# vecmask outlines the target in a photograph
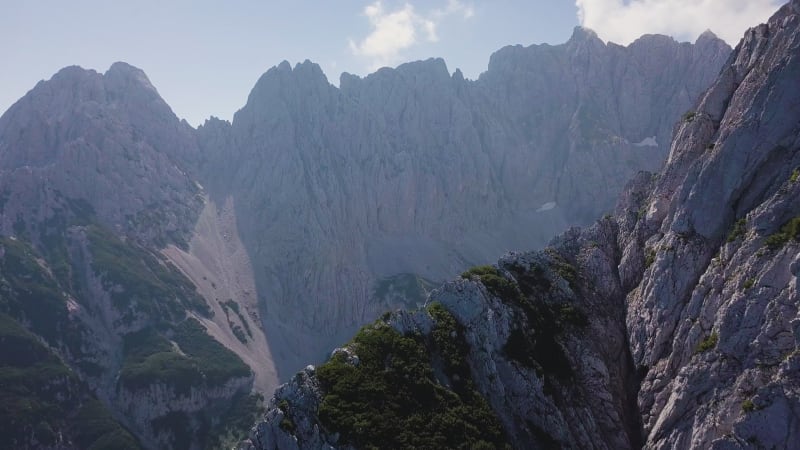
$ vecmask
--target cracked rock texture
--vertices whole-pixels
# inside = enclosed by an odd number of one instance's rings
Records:
[[[555,238],[544,252],[507,254],[494,267],[515,290],[492,290],[492,281],[482,275],[450,282],[430,294],[429,302],[440,302],[465,326],[472,380],[494,410],[514,446],[521,448],[682,448],[800,448],[800,299],[797,292],[800,244],[800,0],[793,0],[781,8],[767,23],[748,30],[714,82],[676,127],[666,166],[657,174],[641,173],[633,177],[619,199],[615,212],[583,230],[573,229]],[[314,408],[327,394],[315,384],[314,370],[308,369],[276,393],[264,421],[258,424],[246,446],[270,449],[276,441],[306,449],[337,445],[338,435],[314,417]],[[557,305],[556,324],[572,316],[567,305],[586,315],[586,326],[567,326],[553,334],[556,344],[549,353],[540,351],[546,322],[532,320],[538,315],[520,315],[527,307],[541,312],[548,305]],[[431,319],[425,309],[414,312],[398,311],[382,319],[400,332],[430,334]],[[285,401],[298,427],[294,434],[274,426],[278,401]],[[514,352],[510,345],[517,326],[534,337],[524,353]],[[549,357],[561,350],[570,370],[557,372],[558,360]],[[356,359],[359,349],[344,347]]]

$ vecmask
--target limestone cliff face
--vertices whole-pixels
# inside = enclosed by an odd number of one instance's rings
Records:
[[[397,284],[398,277],[410,274],[439,282],[471,265],[496,258],[508,249],[537,247],[570,224],[582,224],[610,209],[625,180],[641,169],[657,169],[665,157],[674,122],[708,86],[729,53],[729,47],[708,33],[693,44],[681,44],[662,36],[646,36],[630,46],[605,45],[590,30],[576,29],[574,37],[561,46],[506,47],[491,58],[488,71],[475,81],[465,80],[459,71],[451,76],[441,58],[406,64],[394,69],[383,69],[364,78],[343,74],[339,90],[329,84],[318,66],[307,61],[293,68],[286,62],[264,74],[231,124],[212,120],[198,130],[210,181],[234,197],[240,233],[253,261],[268,337],[277,348],[287,348],[282,376],[323,354],[327,335],[340,338],[394,304],[381,295],[381,285]]]
[[[800,92],[797,81],[800,70],[800,2],[790,1],[769,22],[748,31],[719,77],[698,103],[694,117],[684,122],[677,131],[667,165],[643,204],[641,220],[631,229],[620,233],[620,272],[642,273],[642,280],[627,295],[627,325],[635,364],[646,374],[638,396],[648,445],[658,448],[695,446],[729,448],[751,443],[767,447],[795,446],[800,421],[794,412],[798,405],[797,313],[798,309],[797,274],[793,262],[798,254],[797,225],[800,208],[796,170],[800,164]]]
[[[800,324],[797,289],[800,247],[800,50],[800,1],[792,0],[766,23],[748,31],[714,82],[676,128],[666,167],[658,174],[640,173],[632,179],[620,198],[615,212],[585,229],[573,229],[553,240],[545,251],[504,256],[494,268],[479,269],[432,292],[428,303],[440,302],[464,326],[471,379],[491,405],[514,446],[539,449],[554,445],[572,448],[799,448]],[[353,437],[330,427],[330,420],[315,415],[332,391],[318,381],[319,368],[308,368],[276,392],[264,421],[256,425],[247,446],[267,449],[277,442],[300,448],[345,447]],[[396,312],[379,321],[408,336],[429,336],[436,321],[428,308],[417,312]],[[347,345],[350,363],[358,368],[359,345]],[[437,382],[448,387],[448,379],[435,370]]]

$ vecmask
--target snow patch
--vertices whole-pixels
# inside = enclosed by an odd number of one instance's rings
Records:
[[[655,147],[659,146],[656,140],[656,136],[651,136],[653,137],[648,137],[642,140],[641,142],[633,144],[634,146],[643,147],[647,146],[651,147]]]
[[[549,202],[545,203],[536,210],[536,212],[541,212],[548,211],[554,209],[557,205],[557,203],[553,201],[554,202]]]

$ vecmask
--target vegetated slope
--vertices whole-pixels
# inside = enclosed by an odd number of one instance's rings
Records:
[[[83,331],[80,325],[69,321],[69,304],[62,296],[52,275],[36,259],[32,249],[21,242],[4,238],[0,242],[0,328],[0,412],[1,416],[0,442],[11,448],[42,448],[60,445],[65,447],[92,448],[110,447],[132,449],[140,448],[139,444],[113,417],[111,413],[50,346],[77,353],[82,352],[79,337]],[[31,331],[21,325],[17,318],[22,318]]]
[[[425,310],[389,313],[319,367],[308,367],[276,392],[264,420],[255,429],[248,444],[254,448],[318,448],[358,446],[378,438],[375,428],[350,423],[352,405],[370,412],[392,395],[371,388],[398,370],[391,364],[404,347],[399,344],[385,348],[365,337],[393,333],[424,344],[425,358],[432,370],[417,377],[461,399],[442,348],[460,348],[470,370],[456,381],[473,385],[491,407],[511,446],[523,448],[797,448],[799,433],[800,339],[797,286],[800,267],[800,89],[800,1],[792,0],[764,24],[749,30],[711,87],[677,127],[666,168],[657,175],[642,172],[631,181],[614,212],[585,230],[573,229],[553,240],[545,251],[507,254],[494,267],[478,267],[433,292]],[[443,345],[438,329],[448,321],[435,311],[441,308],[450,313],[458,328]],[[383,371],[361,365],[361,353],[368,355],[380,348],[385,358]],[[447,414],[416,410],[395,412],[394,423],[401,424],[429,413],[440,419]],[[462,447],[464,434],[444,434],[448,447]],[[331,383],[327,373],[343,373],[342,380],[369,380],[356,383]]]
[[[210,191],[233,197],[241,239],[250,254],[267,334],[283,380],[309,360],[321,359],[331,338],[342,338],[396,304],[406,290],[405,305],[422,304],[425,291],[414,287],[439,282],[473,264],[493,260],[510,248],[536,248],[569,225],[584,224],[612,206],[625,181],[640,169],[657,169],[665,157],[674,122],[713,80],[731,50],[709,32],[692,44],[680,44],[665,36],[644,36],[628,47],[602,43],[593,32],[578,27],[569,42],[556,46],[507,47],[493,54],[487,71],[476,81],[465,80],[458,70],[451,76],[440,58],[380,70],[364,78],[343,74],[339,89],[329,84],[319,67],[307,61],[292,68],[287,62],[264,73],[231,124],[213,119],[197,130]]]
[[[209,445],[247,424],[257,409],[257,398],[249,396],[254,378],[249,367],[206,333],[200,324],[213,322],[213,310],[188,279],[158,251],[168,243],[185,247],[204,203],[201,189],[189,174],[197,151],[192,129],[175,117],[140,70],[118,62],[105,75],[69,67],[37,86],[0,118],[0,236],[0,284],[0,313],[13,341],[0,359],[6,377],[0,389],[13,419],[0,435],[0,447],[33,448],[57,444],[64,448],[155,447],[188,448]],[[243,424],[222,420],[235,405],[235,411],[246,411]],[[39,358],[29,361],[16,356],[29,347]]]

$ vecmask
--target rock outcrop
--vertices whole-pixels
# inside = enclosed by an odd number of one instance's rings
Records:
[[[451,334],[452,341],[466,346],[470,380],[491,406],[513,447],[528,448],[798,448],[800,432],[800,320],[797,288],[800,242],[800,1],[792,0],[766,23],[749,30],[709,89],[677,125],[666,165],[659,174],[639,173],[621,195],[615,213],[582,230],[575,228],[554,239],[545,251],[505,255],[495,267],[478,267],[431,293],[427,307],[417,312],[395,311],[361,332],[369,334],[389,327],[404,336],[430,344],[442,319],[431,310],[440,304],[458,321],[464,332]],[[370,438],[371,429],[334,428],[339,422],[327,414],[338,399],[372,398],[358,386],[326,385],[320,373],[337,364],[349,364],[354,373],[360,370],[359,357],[370,352],[372,343],[358,336],[323,365],[305,370],[276,392],[264,420],[256,426],[245,448],[273,448],[275,442],[298,448],[339,448]],[[434,383],[451,390],[453,377],[441,368],[440,346],[426,344]],[[400,347],[384,349],[388,370]],[[276,426],[288,416],[293,427]]]

